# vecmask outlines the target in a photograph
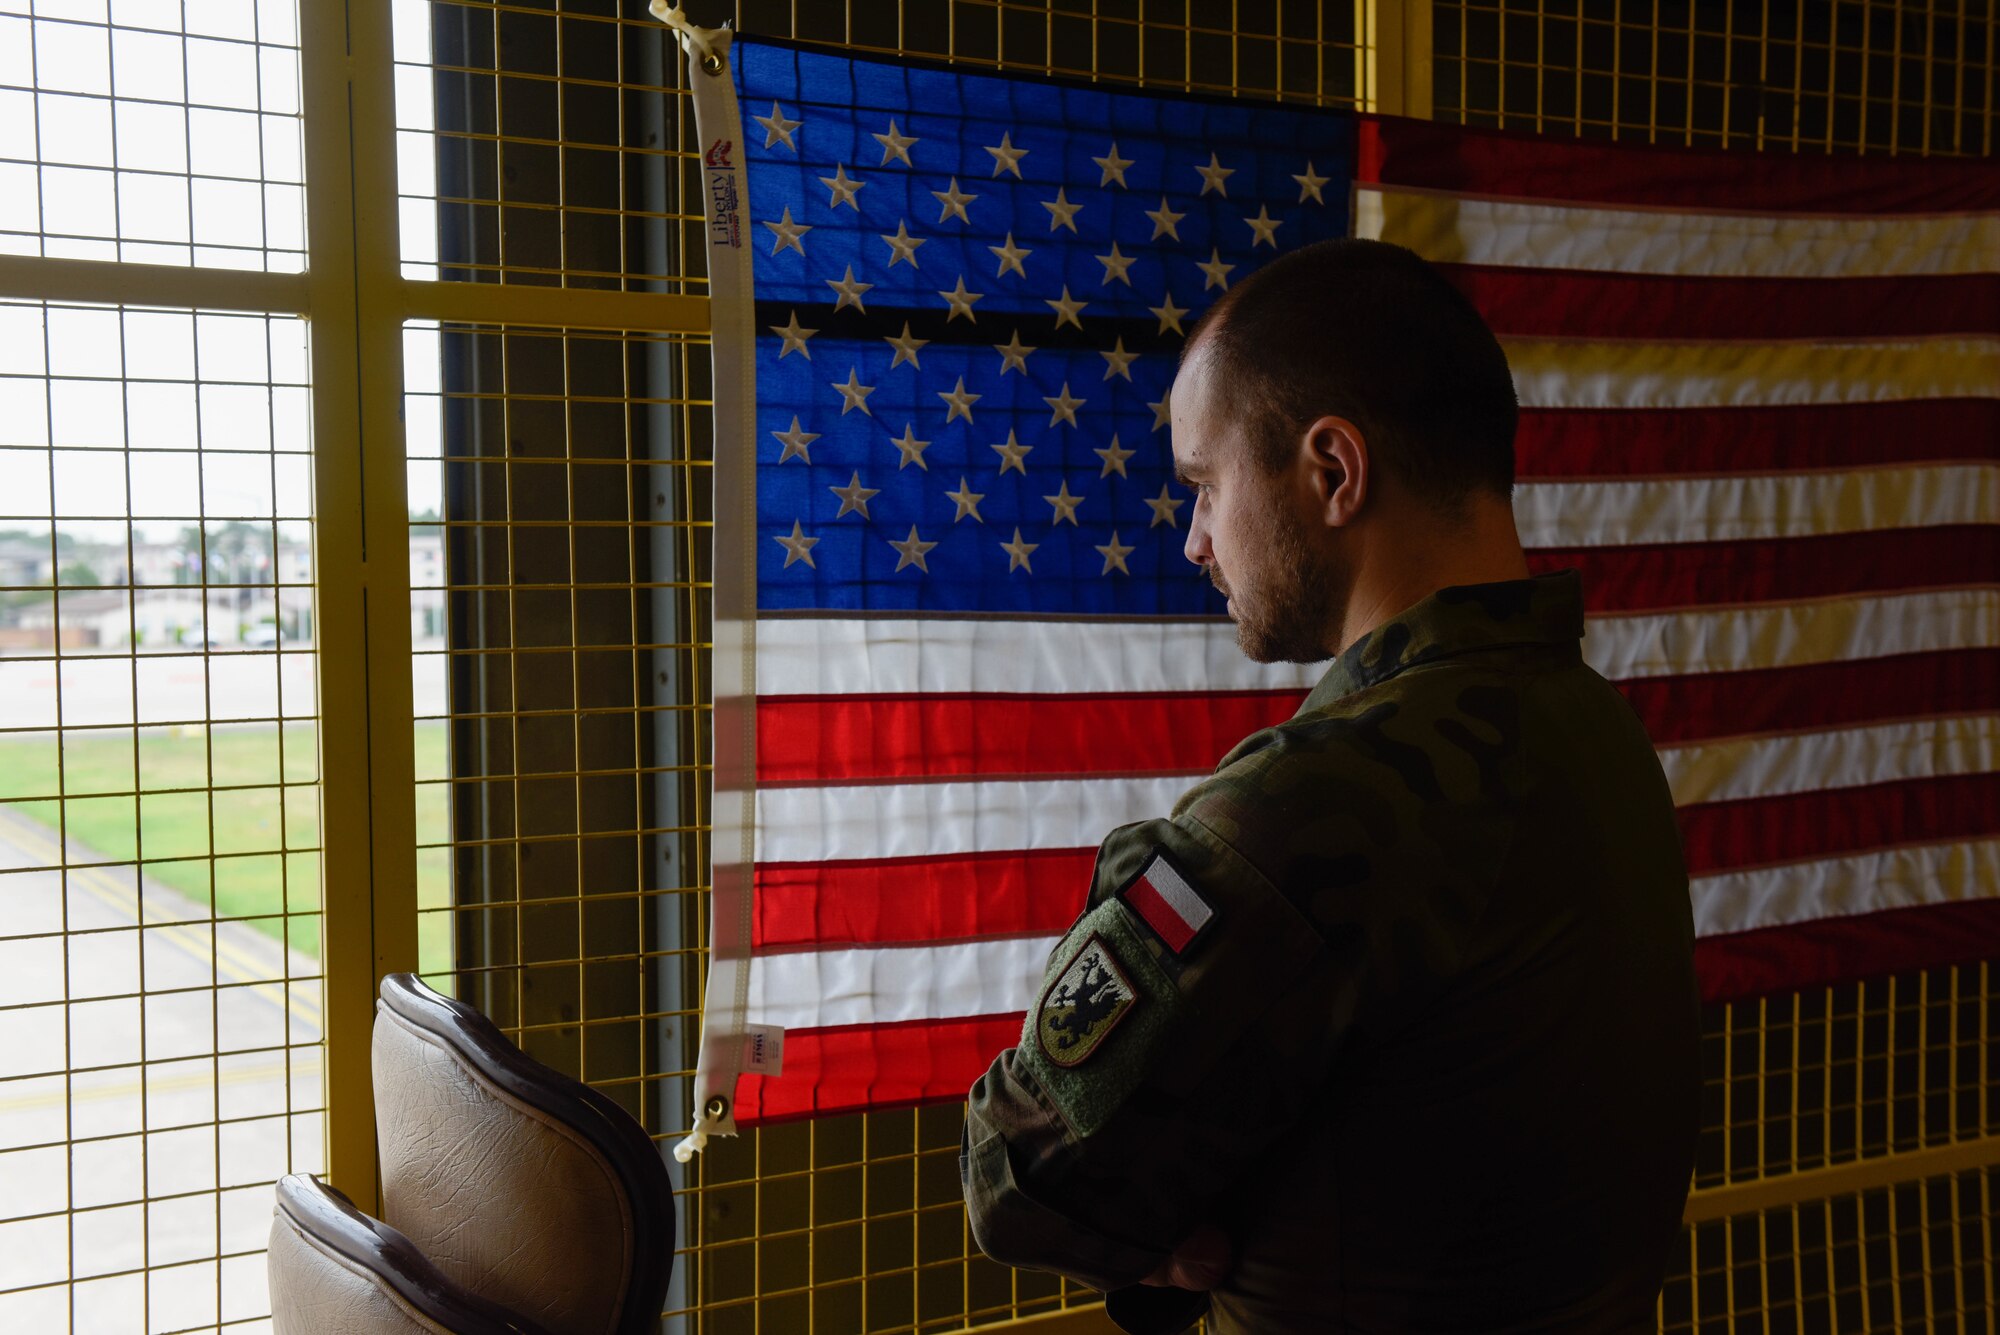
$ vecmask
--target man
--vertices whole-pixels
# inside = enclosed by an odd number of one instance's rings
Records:
[[[1530,578],[1510,511],[1516,402],[1503,351],[1471,305],[1413,253],[1380,242],[1334,241],[1285,255],[1226,293],[1190,339],[1169,401],[1176,469],[1197,495],[1185,551],[1224,592],[1243,652],[1260,661],[1337,659],[1293,719],[1244,740],[1164,818],[1113,830],[1099,852],[1087,909],[1055,951],[1019,1043],[973,1087],[960,1164],[975,1237],[996,1260],[1060,1272],[1110,1292],[1111,1314],[1130,1331],[1179,1331],[1204,1312],[1215,1335],[1340,1331],[1648,1331],[1692,1168],[1699,1084],[1691,915],[1671,797],[1643,727],[1613,688],[1582,662],[1583,604],[1575,571]]]

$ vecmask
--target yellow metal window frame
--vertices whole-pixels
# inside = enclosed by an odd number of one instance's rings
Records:
[[[301,316],[310,320],[320,678],[328,1175],[365,1206],[377,1200],[368,1046],[377,980],[385,973],[418,968],[416,769],[412,740],[409,518],[405,479],[403,327],[412,320],[508,330],[589,331],[697,340],[708,332],[707,304],[699,295],[592,287],[406,279],[398,250],[392,25],[388,0],[300,4],[309,267],[300,275],[0,255],[0,295],[34,300],[181,307]],[[1850,999],[1853,1013],[1912,1014],[1918,1057],[1947,1053],[1950,1086],[1974,1092],[1969,1105],[1953,1099],[1943,1135],[1906,1127],[1870,1137],[1857,1158],[1815,1163],[1797,1153],[1757,1154],[1700,1184],[1690,1203],[1689,1269],[1728,1284],[1731,1329],[1746,1246],[1759,1267],[1803,1264],[1768,1247],[1773,1221],[1883,1209],[1891,1223],[1915,1210],[1926,1258],[1931,1244],[1922,1213],[1949,1196],[1947,1247],[1994,1256],[1993,1171],[1992,966],[1976,966],[1942,982],[1890,980]],[[1099,33],[1123,26],[1183,43],[1231,40],[1230,83],[1197,83],[1189,55],[1167,85],[1238,91],[1233,37],[1250,0],[1090,0],[1060,7],[1013,0],[967,0],[951,6],[950,52],[968,64],[1092,73]],[[1437,25],[1461,27],[1489,14],[1498,21],[1567,22],[1577,7],[1495,0],[1352,0],[1352,87],[1365,110],[1433,115]],[[1980,58],[1960,54],[1948,95],[1927,68],[1916,96],[1905,86],[1899,25],[1890,91],[1861,94],[1863,130],[1851,140],[1801,138],[1754,131],[1757,144],[1937,152],[1993,150],[1994,43],[1991,19]],[[1754,1046],[1756,1080],[1721,1080],[1722,1125],[1763,1134],[1761,1100],[1769,1086],[1765,1049],[1781,1031],[1796,1046],[1809,1029],[1827,1045],[1808,1071],[1801,1055],[1789,1079],[1832,1079],[1841,1063],[1887,1062],[1893,1084],[1893,1052],[1834,1053],[1836,1023],[1803,1014],[1798,997],[1729,1010],[1713,1035],[1726,1074]],[[764,1193],[841,1168],[904,1164],[912,1174],[948,1154],[920,1115],[912,1115],[907,1145],[840,1147],[808,1132],[804,1160],[769,1160],[758,1140],[745,1179],[691,1183],[697,1194]],[[1649,82],[1648,117],[1594,127],[1545,111],[1543,49],[1538,45],[1494,62],[1534,80],[1533,114],[1473,104],[1460,77],[1442,117],[1687,141],[1694,129],[1658,120],[1659,69],[1608,72]],[[1946,96],[1984,111],[1983,132],[1935,137],[1927,114],[1914,141],[1879,144],[1867,132],[1867,106],[1930,108]],[[1087,20],[1092,44],[1081,71],[1057,60],[1051,37],[1026,64],[1005,47],[1012,19],[1053,26],[1058,18]],[[967,1279],[958,1320],[999,1317],[1024,1330],[1103,1328],[1090,1308],[1033,1315],[1020,1286],[1000,1305],[978,1302]],[[764,1329],[767,1291],[753,1275],[747,1296],[694,1307],[701,1329]],[[715,1245],[722,1252],[749,1241],[753,1257],[793,1239],[811,1254],[815,1219]],[[1847,0],[1840,8],[1861,13],[1861,67],[1869,71],[1877,13],[1905,10],[1890,0]],[[919,1255],[864,1260],[862,1280],[913,1276],[930,1266]],[[857,37],[854,5],[846,3],[842,35],[860,50],[895,50],[904,41],[904,5],[896,6],[894,46]],[[1326,102],[1324,48],[1313,87],[1280,86],[1265,93]],[[869,1207],[863,1223],[942,1209],[917,1203]],[[960,34],[976,22],[994,25],[991,47]],[[1757,46],[1762,63],[1773,44],[1767,2]],[[1283,24],[1283,0],[1254,7]],[[1321,41],[1331,3],[1312,7]],[[1625,24],[1619,0],[1594,8]],[[1985,1301],[1994,1301],[1991,1259],[1984,1270]],[[1957,1268],[1962,1303],[1979,1301]],[[1820,55],[1836,63],[1841,42],[1829,39]],[[1661,35],[1658,9],[1639,25]],[[705,1243],[683,1263],[709,1264]],[[1148,80],[1142,39],[1136,77]],[[788,21],[799,32],[803,0]]]

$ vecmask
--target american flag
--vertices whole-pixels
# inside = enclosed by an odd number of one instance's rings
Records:
[[[1096,844],[1115,825],[1163,813],[1243,735],[1289,716],[1320,670],[1245,661],[1215,592],[1181,553],[1191,500],[1173,481],[1165,403],[1182,339],[1209,301],[1285,249],[1332,236],[1383,236],[1441,263],[1502,336],[1523,402],[1516,512],[1536,569],[1581,566],[1591,615],[1584,653],[1629,696],[1657,742],[1683,816],[1706,994],[1732,998],[2000,952],[2000,174],[1978,165],[1709,153],[1560,142],[1416,122],[951,70],[736,40],[724,90],[697,88],[717,296],[717,777],[714,958],[701,1066],[737,1124],[957,1098],[1019,1029],[1048,950],[1082,906]]]

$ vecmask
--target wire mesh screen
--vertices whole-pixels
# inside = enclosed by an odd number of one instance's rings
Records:
[[[1988,0],[1946,0],[1922,5],[1866,0],[1442,0],[1434,6],[1436,116],[1468,124],[1711,147],[1981,154],[1994,152],[1996,29]]]
[[[266,1316],[264,1248],[274,1178],[323,1163],[317,736],[313,629],[311,467],[305,411],[305,328],[297,318],[0,302],[0,1042],[0,1330],[209,1330]]]

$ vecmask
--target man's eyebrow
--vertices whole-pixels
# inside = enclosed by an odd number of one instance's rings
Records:
[[[1194,475],[1204,471],[1204,466],[1200,460],[1191,460],[1184,462],[1176,459],[1173,477],[1175,481],[1182,486],[1191,488],[1196,484]]]

